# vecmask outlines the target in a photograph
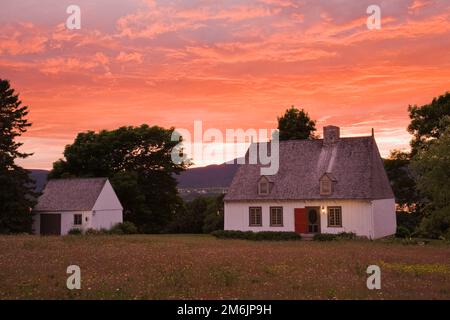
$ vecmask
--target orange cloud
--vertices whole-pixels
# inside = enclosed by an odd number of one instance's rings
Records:
[[[131,62],[142,63],[143,59],[143,57],[141,53],[135,52],[126,53],[122,51],[121,51],[117,57],[116,56],[117,61],[124,62]]]
[[[422,9],[423,8],[430,6],[434,3],[433,2],[432,0],[414,0],[408,8],[408,9],[410,13],[414,13]]]
[[[39,53],[44,51],[47,43],[47,37],[41,34],[32,23],[20,23],[16,24],[3,25],[0,31],[0,54],[5,55],[21,55]]]

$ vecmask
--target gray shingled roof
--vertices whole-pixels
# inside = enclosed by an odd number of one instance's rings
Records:
[[[259,195],[257,185],[260,174],[260,164],[242,164],[235,175],[225,199],[226,201],[247,200],[302,200],[325,199],[383,199],[394,198],[392,190],[387,176],[374,137],[361,137],[341,138],[331,146],[324,146],[323,139],[280,141],[280,166],[277,174],[270,177],[270,180],[273,184],[270,193],[266,195]],[[332,194],[328,196],[320,195],[320,187],[319,180],[327,171],[337,180],[334,184]]]
[[[76,179],[61,179],[49,180],[42,194],[39,198],[38,203],[33,210],[38,211],[88,211],[92,209],[108,178],[78,178]]]

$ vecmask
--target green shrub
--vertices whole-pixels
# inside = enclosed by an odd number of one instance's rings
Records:
[[[223,230],[224,226],[224,218],[223,213],[216,214],[218,213],[216,211],[205,216],[202,229],[203,233],[210,233],[217,230]]]
[[[446,236],[446,234],[450,232],[450,205],[448,206],[431,212],[426,216],[422,219],[421,223],[418,228],[417,234],[423,237],[431,238],[436,239],[442,238]]]
[[[259,232],[247,231],[223,230],[218,230],[211,233],[214,237],[221,239],[241,239],[259,241],[267,240],[270,241],[277,241],[296,240],[300,240],[301,236],[294,232],[281,232],[263,231]]]
[[[109,234],[118,235],[123,235],[124,233],[120,225],[118,224],[114,225],[111,229],[110,228],[108,232]]]
[[[321,233],[317,233],[319,234],[315,234],[313,238],[314,241],[332,241],[337,239],[337,235],[335,234]]]
[[[104,235],[108,234],[108,230],[104,229],[99,229],[101,230],[91,228],[87,230],[86,230],[84,234],[87,235]]]
[[[358,238],[356,234],[352,232],[341,232],[337,234],[337,237],[338,239],[349,240],[357,239]]]
[[[336,234],[324,233],[319,233],[314,235],[313,240],[318,241],[325,241],[344,240],[350,240],[361,239],[364,237],[358,237],[355,233],[351,232],[341,232]]]
[[[136,234],[138,233],[138,229],[134,223],[127,221],[122,223],[122,229],[124,234]]]
[[[260,232],[254,233],[255,240],[277,240],[281,241],[290,240],[300,240],[301,238],[300,234],[298,234],[294,232],[278,232],[262,231],[264,232]]]
[[[81,229],[75,228],[73,228],[69,230],[68,233],[70,235],[82,235],[83,233]]]
[[[397,228],[395,236],[398,238],[411,238],[411,233],[409,229],[403,226],[402,226],[397,227]]]
[[[398,211],[397,213],[396,211],[396,216],[397,226],[399,227],[403,227],[409,230],[410,233],[413,233],[417,228],[419,226],[423,216],[420,212],[408,212]]]
[[[138,230],[136,226],[131,222],[125,221],[127,222],[119,223],[115,224],[110,230],[109,232],[112,234],[134,234],[138,233]]]
[[[441,235],[441,239],[446,241],[449,242],[450,242],[450,228],[442,237]]]
[[[419,244],[419,241],[417,239],[409,238],[405,238],[401,240],[401,244],[406,245],[415,245]]]

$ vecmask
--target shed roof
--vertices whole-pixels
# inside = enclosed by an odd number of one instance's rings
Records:
[[[38,203],[33,210],[37,211],[90,211],[94,206],[108,178],[77,178],[75,179],[59,179],[49,180],[41,196],[38,198]]]

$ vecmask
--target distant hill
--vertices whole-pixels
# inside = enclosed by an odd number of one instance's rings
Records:
[[[178,187],[181,188],[225,188],[229,187],[234,176],[238,168],[238,164],[222,164],[218,165],[211,165],[203,167],[193,168],[188,169],[176,177],[178,181]]]
[[[209,197],[210,196],[215,196],[226,193],[238,168],[239,165],[235,164],[222,164],[218,165],[211,165],[203,167],[188,169],[176,177],[178,181],[178,189],[181,197],[186,201],[192,200],[199,196]]]
[[[31,178],[36,182],[35,187],[35,191],[37,192],[41,192],[43,189],[47,181],[47,177],[49,172],[48,170],[32,169],[29,169],[30,172],[31,170]]]
[[[211,165],[203,167],[193,168],[188,169],[179,175],[174,175],[178,182],[178,189],[204,189],[219,190],[228,188],[237,170],[239,165],[235,164],[221,164],[219,165]],[[31,173],[31,177],[36,181],[36,191],[42,191],[47,180],[48,170],[30,169]],[[216,191],[212,192],[216,194]]]

